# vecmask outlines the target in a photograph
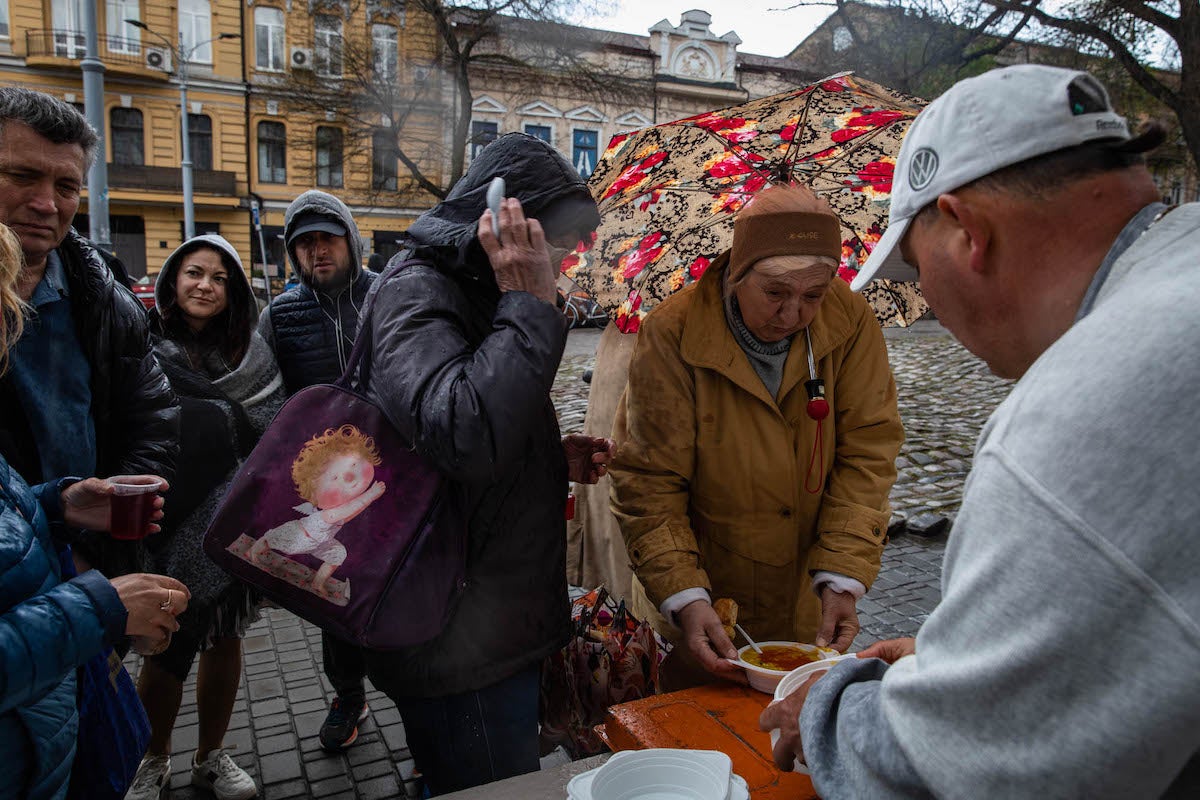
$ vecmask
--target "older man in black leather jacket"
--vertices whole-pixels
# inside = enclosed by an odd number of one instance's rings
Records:
[[[0,452],[21,475],[33,483],[71,476],[154,474],[170,480],[178,453],[179,404],[148,345],[148,323],[142,306],[125,286],[119,285],[98,250],[69,227],[78,205],[84,173],[94,153],[96,134],[71,105],[32,90],[0,87],[0,219],[20,237],[25,262],[18,284],[19,294],[37,310],[11,354],[11,368],[0,380]],[[109,577],[142,570],[142,545],[84,532],[75,541],[77,553]]]

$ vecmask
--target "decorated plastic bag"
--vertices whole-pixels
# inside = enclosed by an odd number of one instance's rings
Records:
[[[561,744],[575,759],[604,751],[604,745],[592,728],[602,722],[607,707],[656,694],[658,687],[658,668],[672,647],[645,622],[638,621],[625,607],[624,602],[615,603],[602,586],[577,598],[572,605],[573,637],[563,649],[547,658],[542,669],[540,701],[541,735],[543,752]]]

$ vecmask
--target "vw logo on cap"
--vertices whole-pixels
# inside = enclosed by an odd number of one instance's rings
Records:
[[[928,186],[937,172],[939,164],[939,159],[936,151],[926,147],[918,150],[913,156],[909,171],[909,184],[914,191],[920,191]]]

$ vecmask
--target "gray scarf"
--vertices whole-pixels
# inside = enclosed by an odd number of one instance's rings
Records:
[[[790,348],[791,337],[775,342],[764,342],[756,338],[747,328],[741,315],[736,297],[731,291],[724,303],[726,321],[736,341],[744,352],[752,367],[762,380],[771,397],[776,398],[782,383],[783,372]]]

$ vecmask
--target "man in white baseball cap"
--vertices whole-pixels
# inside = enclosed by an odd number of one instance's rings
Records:
[[[1161,129],[1133,138],[1100,83],[1086,73],[1026,64],[959,82],[915,119],[898,157],[889,228],[854,283],[918,271],[923,293],[943,324],[998,374],[1018,380],[981,435],[942,571],[943,600],[913,639],[879,642],[763,712],[761,726],[783,730],[774,758],[782,766],[805,758],[821,797],[1200,797],[1200,567],[1194,554],[1196,521],[1200,516],[1200,430],[1194,409],[1200,383],[1200,203],[1164,206],[1140,154],[1162,140]]]

